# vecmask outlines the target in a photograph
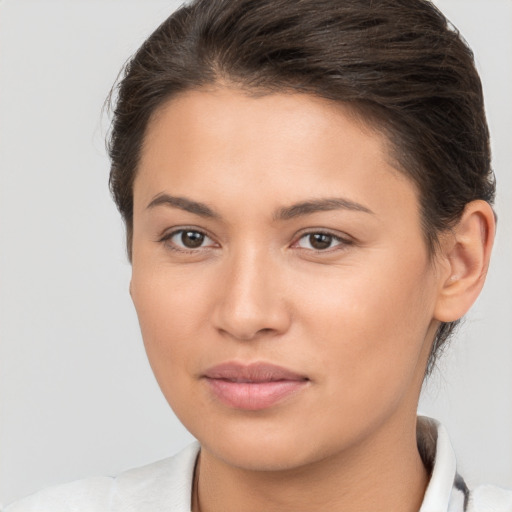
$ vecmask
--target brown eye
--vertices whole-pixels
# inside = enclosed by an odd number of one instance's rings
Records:
[[[340,248],[346,245],[350,245],[350,242],[346,241],[335,235],[327,233],[316,232],[304,234],[298,241],[297,246],[303,249],[307,249],[317,251],[323,251],[340,246]]]
[[[309,243],[314,249],[319,250],[326,249],[330,247],[334,236],[320,233],[316,233],[309,235]]]
[[[199,232],[195,231],[183,231],[181,234],[181,242],[185,247],[190,248],[196,248],[201,246],[205,239],[205,235]]]
[[[162,241],[178,250],[197,249],[211,247],[216,245],[214,241],[204,233],[198,230],[186,229],[182,229],[176,231],[165,237],[160,241]]]

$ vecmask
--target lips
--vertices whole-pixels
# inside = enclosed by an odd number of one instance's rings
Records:
[[[203,377],[213,395],[224,404],[233,408],[256,411],[269,408],[281,402],[285,399],[305,388],[309,382],[308,378],[285,368],[271,364],[263,363],[255,363],[246,365],[230,362],[212,367],[205,372]]]

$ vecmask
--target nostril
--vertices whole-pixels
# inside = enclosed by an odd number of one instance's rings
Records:
[[[289,327],[291,319],[290,312],[284,299],[272,292],[266,284],[270,278],[261,276],[261,272],[257,273],[258,265],[252,265],[245,273],[236,272],[236,279],[231,276],[232,281],[227,280],[219,290],[219,294],[213,304],[212,321],[216,330],[242,341],[248,341],[263,337],[272,337],[277,334],[285,332]]]
[[[277,333],[277,330],[272,328],[264,328],[257,330],[253,332],[242,332],[242,330],[238,330],[231,328],[233,329],[220,329],[220,331],[230,336],[242,341],[250,341],[258,339],[263,337],[272,335]]]

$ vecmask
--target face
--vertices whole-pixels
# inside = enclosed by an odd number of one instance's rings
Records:
[[[133,267],[131,290],[149,360],[163,393],[179,418],[209,453],[234,466],[257,469],[293,468],[345,452],[384,436],[415,417],[419,391],[437,322],[433,319],[439,283],[422,235],[417,193],[413,183],[392,167],[383,137],[355,120],[341,105],[300,94],[275,94],[254,98],[236,90],[221,89],[183,93],[160,109],[149,125],[134,188]]]

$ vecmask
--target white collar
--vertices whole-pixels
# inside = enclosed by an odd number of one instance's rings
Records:
[[[199,443],[194,442],[175,456],[149,465],[124,472],[115,479],[115,490],[111,498],[111,511],[137,510],[137,512],[152,512],[170,510],[177,512],[190,512],[194,469],[200,447]],[[464,511],[464,505],[467,500],[467,489],[457,473],[455,455],[447,433],[444,427],[436,421],[419,415],[417,433],[419,446],[426,465],[432,467],[432,474],[419,512],[455,512]]]
[[[455,454],[446,429],[436,420],[422,416],[418,416],[418,424],[417,433],[418,445],[423,456],[428,458],[423,462],[432,468],[431,477],[419,512],[450,512],[464,509],[464,505],[467,500],[467,489],[462,479],[457,475],[456,460]]]

